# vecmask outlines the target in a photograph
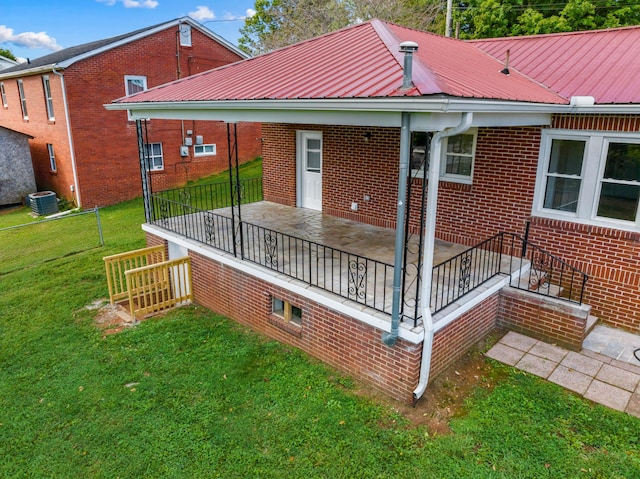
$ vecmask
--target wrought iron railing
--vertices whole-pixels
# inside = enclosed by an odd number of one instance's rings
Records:
[[[285,275],[379,311],[391,314],[391,290],[394,266],[386,263],[263,227],[243,222],[242,226],[244,246],[242,250],[244,259]]]
[[[179,188],[161,191],[153,194],[152,198],[167,200],[177,205],[185,205],[202,211],[213,210],[231,206],[231,187],[228,181]],[[240,198],[242,204],[260,201],[263,200],[262,177],[240,179]],[[176,214],[179,214],[181,208],[177,208]]]
[[[510,286],[545,296],[554,297],[574,303],[581,304],[584,298],[584,292],[588,276],[577,268],[545,251],[516,234],[502,232],[433,267],[431,309],[435,314],[497,275],[510,275]]]
[[[191,204],[185,202],[185,195],[179,189],[152,195],[152,209],[154,223],[189,238],[329,292],[387,314],[391,314],[393,265],[260,226],[225,215],[203,209],[201,205],[224,207],[226,202],[204,202],[199,199],[203,192],[190,193]],[[511,275],[510,286],[547,296],[553,296],[578,304],[582,303],[587,276],[576,268],[546,252],[517,235],[509,233],[500,233],[433,267],[430,307],[433,314],[440,311],[497,275]],[[417,324],[420,319],[419,297],[420,285],[419,273],[406,268],[402,293],[401,318]],[[240,199],[244,204],[261,198],[263,194],[245,194]],[[528,272],[518,275],[511,272],[523,270],[529,264]]]
[[[431,310],[435,313],[440,311],[492,278],[501,273],[501,266],[504,234],[498,234],[433,267],[432,281]]]
[[[579,304],[583,303],[588,275],[572,265],[554,256],[548,252],[517,235],[509,233],[501,233],[505,238],[510,254],[510,267],[520,269],[529,261],[530,266],[527,272],[518,276],[512,275],[510,283],[512,287],[532,292],[543,296],[554,297],[573,303]]]

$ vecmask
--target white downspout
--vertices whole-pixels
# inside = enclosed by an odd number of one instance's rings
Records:
[[[422,319],[425,332],[424,337],[419,382],[413,393],[413,401],[414,405],[423,394],[427,387],[433,347],[434,329],[433,320],[430,309],[430,305],[432,282],[433,259],[435,243],[435,233],[439,179],[440,173],[442,142],[444,138],[454,136],[468,130],[472,124],[473,112],[465,112],[457,126],[440,131],[433,136],[431,143],[429,162],[427,208],[426,213],[425,236],[421,290],[421,307]]]
[[[80,192],[78,185],[78,180],[74,147],[70,124],[66,90],[63,74],[56,71],[54,66],[51,72],[60,77],[63,97],[63,101],[65,113],[65,117],[71,160],[72,169],[74,181],[74,192],[76,200],[76,207],[82,208]]]

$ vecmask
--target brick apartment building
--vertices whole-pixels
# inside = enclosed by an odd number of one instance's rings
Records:
[[[114,37],[68,48],[0,71],[0,125],[32,136],[30,144],[37,187],[40,191],[51,190],[75,205],[88,207],[109,205],[142,195],[136,125],[126,112],[107,112],[102,105],[117,98],[244,59],[246,55],[227,41],[188,17],[184,17]],[[144,148],[147,154],[153,190],[160,190],[181,185],[187,181],[226,169],[228,165],[227,127],[223,122],[208,122],[155,119],[144,124]],[[250,160],[261,154],[260,124],[243,122],[238,128],[240,162]]]

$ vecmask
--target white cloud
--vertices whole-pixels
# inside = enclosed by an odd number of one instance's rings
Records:
[[[26,32],[15,34],[13,29],[5,26],[6,25],[0,25],[0,44],[5,43],[11,43],[17,46],[29,48],[41,48],[54,51],[62,50],[62,48],[53,37],[49,36],[46,32]]]
[[[216,17],[213,11],[206,6],[197,6],[196,11],[187,13],[189,14],[187,15],[197,21],[201,22],[214,20]]]
[[[256,14],[256,11],[250,8],[246,10],[245,15],[242,16],[233,14],[228,12],[225,12],[224,16],[224,20],[229,21],[244,20],[251,17]]]
[[[98,2],[106,4],[108,6],[113,6],[119,1],[122,3],[125,8],[143,8],[154,9],[159,5],[159,1],[153,0],[97,0]]]
[[[246,10],[246,17],[249,18],[253,17],[257,12],[254,9],[250,8]]]

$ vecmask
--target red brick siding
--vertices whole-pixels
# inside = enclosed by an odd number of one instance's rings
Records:
[[[442,240],[471,245],[481,241],[501,231],[523,234],[527,220],[532,220],[530,238],[532,242],[585,271],[590,276],[584,301],[592,306],[593,314],[612,325],[640,332],[640,234],[531,217],[541,135],[539,127],[479,128],[472,185],[440,182],[436,236]],[[323,209],[325,213],[383,226],[395,227],[399,129],[387,128],[319,127],[290,125],[271,125],[265,131],[265,191],[272,197],[283,197],[287,204],[295,204],[295,130],[300,129],[322,130],[324,143]],[[640,131],[640,116],[572,115],[555,115],[551,121],[554,128],[626,131]],[[351,201],[358,201],[359,211],[350,211]],[[364,134],[367,130],[373,133],[371,139],[364,143]],[[365,194],[371,195],[371,203],[362,201]],[[414,188],[413,205],[419,192]],[[412,226],[415,230],[417,218],[414,214]],[[411,207],[415,214],[417,206]]]
[[[536,296],[532,294],[513,289],[503,289],[500,294],[500,299],[498,325],[513,330],[526,334],[551,343],[556,343],[566,348],[578,351],[582,348],[582,343],[585,337],[585,332],[587,316],[587,312],[571,305],[551,302],[545,298]]]
[[[495,328],[499,301],[499,294],[495,294],[478,305],[435,334],[434,340],[430,378],[436,377],[466,353],[472,346],[480,341]]]
[[[63,71],[69,109],[81,199],[84,207],[101,206],[140,196],[141,188],[135,122],[128,121],[126,112],[105,110],[102,105],[125,95],[124,75],[146,75],[148,88],[238,60],[240,56],[192,28],[192,47],[180,47],[176,56],[176,27],[161,32],[77,62]],[[9,109],[0,111],[0,124],[37,137],[31,142],[38,189],[54,189],[59,195],[72,199],[70,187],[73,182],[71,159],[64,116],[63,98],[59,77],[51,73],[52,91],[55,104],[56,124],[47,122],[41,76],[24,77],[29,113],[29,123],[22,120],[15,79],[5,81],[9,97]],[[192,147],[188,158],[180,157],[179,150],[183,136],[183,123],[175,120],[150,120],[147,125],[148,141],[163,143],[164,171],[151,173],[155,190],[178,186],[189,180],[221,171],[228,167],[227,129],[223,122],[184,121],[184,131],[192,129],[194,142],[196,135],[202,135],[205,143],[216,143],[217,156],[194,157]],[[261,128],[257,123],[238,124],[238,155],[241,163],[261,155]],[[54,143],[59,171],[55,175],[49,171],[46,143]]]

